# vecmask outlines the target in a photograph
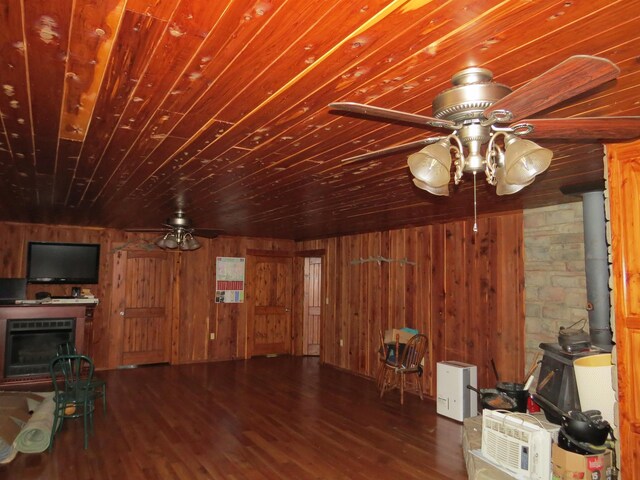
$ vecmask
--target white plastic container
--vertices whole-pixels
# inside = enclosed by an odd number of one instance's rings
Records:
[[[612,374],[613,366],[611,362],[611,353],[583,357],[574,361],[574,367],[579,398],[582,411],[593,410],[599,410],[605,420],[614,425],[615,394],[612,384]]]
[[[461,422],[468,417],[475,417],[478,413],[477,409],[478,401],[477,393],[467,388],[467,384],[477,388],[477,366],[455,361],[437,362],[437,413]]]

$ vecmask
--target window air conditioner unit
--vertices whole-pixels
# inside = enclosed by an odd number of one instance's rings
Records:
[[[557,440],[559,426],[551,424],[537,417],[520,413],[487,410],[486,408],[483,412],[482,441],[481,451],[483,456],[509,471],[517,474],[519,478],[530,480],[551,480],[552,467],[551,456],[552,443]]]

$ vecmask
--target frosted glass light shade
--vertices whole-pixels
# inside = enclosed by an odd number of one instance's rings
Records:
[[[181,245],[181,249],[184,250],[195,250],[199,248],[200,248],[201,244],[190,234],[188,234],[184,239]]]
[[[422,183],[418,184],[414,181],[418,187],[430,191],[428,188],[438,191],[442,191],[441,188],[449,184],[450,178],[451,158],[449,141],[441,141],[428,146],[418,152],[413,154],[408,157],[408,165],[413,176]],[[434,193],[440,195],[444,193]]]
[[[523,189],[525,187],[534,182],[534,177],[528,182],[524,184],[511,184],[506,182],[505,177],[505,173],[503,168],[499,168],[496,172],[496,194],[501,196],[504,195],[508,195],[516,193]]]
[[[174,235],[172,234],[168,234],[164,239],[164,244],[163,248],[166,248],[173,249],[178,247],[178,244]]]
[[[444,196],[449,196],[449,191],[448,184],[444,186],[438,187],[432,187],[418,179],[414,178],[413,183],[419,188],[435,195]]]
[[[549,166],[553,157],[553,153],[550,149],[543,148],[531,141],[512,137],[507,142],[505,153],[505,181],[510,184],[526,186],[538,175],[546,170]]]

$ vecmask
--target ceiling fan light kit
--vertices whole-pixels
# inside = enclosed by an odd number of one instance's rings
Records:
[[[193,230],[191,221],[182,211],[178,211],[171,217],[166,220],[166,227],[172,230],[166,233],[163,237],[156,241],[157,246],[164,249],[179,249],[183,251],[189,251],[198,249],[202,245],[193,237]]]
[[[408,157],[408,165],[412,175],[420,182],[413,182],[417,187],[436,195],[449,196],[449,188],[444,188],[450,181],[450,172],[452,161],[451,151],[453,151],[455,168],[454,183],[459,185],[465,172],[475,173],[484,170],[489,184],[502,187],[495,190],[498,195],[514,194],[533,182],[536,176],[543,172],[549,167],[553,154],[551,150],[539,146],[533,142],[502,132],[496,132],[492,136],[484,156],[479,149],[481,145],[478,140],[466,138],[461,139],[453,134],[434,144],[428,146]],[[504,135],[504,147],[499,146],[495,141],[500,135]],[[459,145],[451,145],[451,139]]]
[[[448,196],[452,163],[454,184],[460,184],[465,173],[474,173],[474,199],[476,173],[484,171],[489,184],[495,186],[497,195],[515,194],[533,182],[536,176],[547,170],[553,157],[552,151],[522,137],[537,138],[559,138],[560,132],[565,140],[578,139],[628,139],[640,136],[640,117],[615,117],[522,119],[616,78],[620,72],[617,66],[607,59],[585,55],[572,56],[513,92],[508,86],[493,82],[493,72],[483,68],[473,67],[462,70],[452,77],[452,87],[438,94],[432,101],[433,117],[349,102],[331,103],[331,108],[352,113],[412,124],[422,128],[429,127],[451,130],[447,136],[429,137],[420,142],[413,142],[386,148],[377,152],[370,152],[342,160],[349,163],[408,150],[427,144],[421,150],[408,156],[408,165],[417,187],[436,195]]]
[[[167,233],[155,243],[157,246],[164,249],[174,249],[179,248],[184,251],[189,251],[198,249],[202,245],[193,237],[192,233],[183,229],[176,229],[176,231]]]
[[[193,227],[191,219],[186,216],[180,209],[173,215],[167,219],[163,229],[144,228],[142,229],[127,229],[127,231],[142,232],[167,232],[154,243],[160,248],[173,250],[176,249],[183,251],[192,251],[201,247],[200,242],[195,238],[194,234],[195,228]],[[198,234],[211,238],[217,237],[221,232],[220,230],[210,229],[198,229]]]

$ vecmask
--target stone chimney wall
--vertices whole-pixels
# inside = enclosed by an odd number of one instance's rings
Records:
[[[525,274],[525,366],[531,365],[540,343],[557,342],[557,336],[560,326],[568,327],[573,323],[584,319],[586,332],[588,329],[587,299],[584,248],[583,215],[581,198],[577,197],[576,202],[533,209],[524,210]]]

